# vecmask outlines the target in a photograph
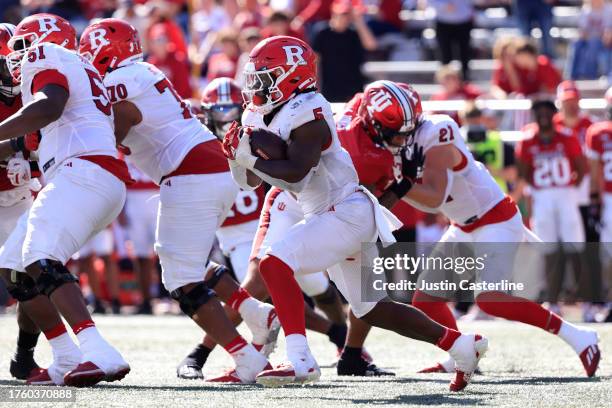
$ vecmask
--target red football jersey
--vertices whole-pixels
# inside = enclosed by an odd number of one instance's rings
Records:
[[[0,121],[2,121],[15,113],[22,107],[21,98],[17,97],[11,106],[5,104],[0,102]],[[0,166],[0,191],[6,191],[11,190],[15,188],[10,182],[8,178],[5,166]]]
[[[577,138],[582,146],[584,146],[586,138],[586,134],[587,130],[593,123],[589,116],[584,114],[580,115],[577,124],[573,127],[569,127],[564,124],[564,118],[561,112],[557,112],[553,118],[553,123],[557,131],[558,132],[565,136],[573,136]]]
[[[377,196],[391,185],[401,173],[401,160],[384,147],[375,144],[366,131],[357,113],[362,99],[362,94],[358,93],[347,104],[337,126],[337,132],[342,145],[350,155],[357,172],[360,184],[375,186]],[[406,202],[400,200],[391,210],[398,217],[405,227],[414,227],[420,218],[420,212]]]
[[[598,159],[602,164],[601,168],[603,185],[604,192],[612,193],[612,122],[611,120],[593,124],[587,131],[586,140],[587,151],[591,159]]]
[[[555,134],[550,142],[544,143],[537,137],[538,127],[534,124],[529,124],[522,130],[527,137],[516,144],[516,157],[527,164],[529,168],[529,181],[532,186],[537,189],[542,189],[560,187],[565,187],[575,185],[575,177],[574,160],[582,155],[582,149],[577,138],[573,136],[565,136],[557,132]]]
[[[221,227],[225,227],[242,224],[250,221],[259,219],[259,217],[263,207],[265,195],[265,191],[263,185],[252,191],[239,190],[235,202]]]
[[[354,96],[352,100],[348,103],[337,126],[337,133],[342,146],[347,150],[351,157],[357,172],[360,184],[367,185],[374,185],[376,189],[382,192],[395,180],[394,173],[394,158],[392,153],[384,147],[377,145],[368,134],[365,129],[361,120],[357,115],[357,111],[361,103],[362,94],[360,93]]]

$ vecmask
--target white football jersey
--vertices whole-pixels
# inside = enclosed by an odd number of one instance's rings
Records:
[[[427,212],[441,212],[452,221],[462,225],[474,220],[474,217],[481,217],[503,199],[505,195],[483,164],[474,160],[473,156],[468,149],[455,121],[447,115],[424,115],[423,120],[416,132],[414,142],[423,147],[424,154],[433,147],[452,144],[460,151],[464,159],[456,168],[450,170],[445,202],[438,208],[428,208],[406,197],[407,201],[417,208]]]
[[[307,92],[299,95],[285,103],[274,116],[269,125],[265,124],[263,115],[248,109],[244,112],[242,119],[243,126],[252,126],[258,128],[263,128],[273,132],[288,143],[291,143],[290,135],[292,130],[316,119],[324,118],[329,126],[332,137],[331,144],[322,151],[319,163],[314,169],[304,188],[299,191],[293,191],[305,215],[327,212],[333,206],[355,191],[358,186],[358,177],[349,154],[342,148],[338,138],[330,104],[319,92]]]
[[[182,100],[164,74],[153,65],[143,62],[138,62],[117,69],[107,74],[103,80],[113,104],[124,99],[133,103],[142,114],[142,121],[131,129],[122,144],[131,150],[130,161],[157,183],[165,176],[173,172],[180,164],[192,148],[201,143],[215,139],[214,135],[199,122],[191,113],[189,105]]]
[[[118,158],[115,142],[112,109],[101,79],[93,65],[74,52],[52,43],[43,43],[34,47],[24,56],[21,67],[21,92],[24,106],[32,101],[32,82],[36,75],[44,71],[54,70],[62,74],[68,82],[69,97],[61,117],[40,130],[42,136],[38,152],[40,167],[47,180],[51,179],[55,170],[64,161],[69,158],[90,155],[105,155]]]

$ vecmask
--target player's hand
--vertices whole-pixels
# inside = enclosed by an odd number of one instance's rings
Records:
[[[250,137],[249,137],[251,128],[243,128],[243,130],[241,133],[239,142],[235,150],[235,159],[237,163],[247,169],[252,170],[254,167],[257,157],[252,154],[250,142]]]
[[[25,135],[25,146],[27,150],[31,152],[33,151],[37,151],[41,140],[41,136],[39,131],[36,131]]]
[[[238,122],[234,121],[225,135],[222,144],[222,149],[224,154],[228,159],[232,160],[236,160],[236,150],[239,144],[242,129]]]
[[[423,152],[423,147],[418,145],[416,142],[411,148],[405,147],[401,149],[400,154],[402,161],[402,175],[407,178],[413,181],[416,180],[423,167],[425,160],[425,156]]]
[[[30,182],[31,178],[31,173],[30,164],[27,160],[20,158],[13,158],[8,161],[7,167],[7,176],[12,185],[18,187],[26,185]]]

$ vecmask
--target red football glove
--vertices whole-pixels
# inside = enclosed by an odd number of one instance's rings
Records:
[[[25,135],[24,140],[25,146],[28,151],[37,151],[39,147],[41,136],[39,131],[36,131]]]
[[[231,160],[235,160],[235,151],[239,143],[242,131],[242,127],[237,123],[239,122],[234,121],[225,135],[222,144],[222,149],[224,154],[227,158]]]

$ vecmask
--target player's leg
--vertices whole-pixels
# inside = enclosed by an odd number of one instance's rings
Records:
[[[380,368],[373,363],[370,355],[365,351],[364,347],[365,341],[370,331],[372,326],[363,320],[357,318],[349,308],[349,322],[348,331],[345,344],[337,364],[337,374],[341,376],[345,375],[356,376],[395,376],[393,372]]]
[[[56,309],[47,296],[40,294],[35,281],[25,273],[20,271],[24,271],[22,260],[22,248],[26,236],[28,220],[28,213],[24,213],[19,220],[16,227],[0,249],[0,269],[0,274],[5,281],[9,292],[19,303],[19,308],[23,310],[45,335],[49,341],[53,354],[54,360],[48,369],[40,369],[29,373],[27,384],[38,385],[64,384],[63,377],[64,373],[74,367],[80,362],[81,354],[78,348],[67,333],[61,318]]]
[[[573,271],[575,288],[572,288],[571,294],[574,299],[581,295],[585,286],[585,278],[589,278],[583,274],[584,270],[581,254],[584,252],[585,244],[585,232],[584,227],[579,209],[576,191],[572,191],[565,195],[563,204],[560,208],[563,218],[563,222],[559,225],[560,239],[563,244],[564,252]]]
[[[330,276],[349,303],[355,316],[374,326],[389,330],[406,337],[431,343],[448,352],[455,360],[455,376],[450,385],[450,391],[459,391],[467,386],[475,369],[488,347],[488,341],[480,335],[467,335],[440,325],[428,317],[421,311],[413,306],[395,302],[388,298],[383,290],[368,294],[364,301],[362,294],[361,267],[357,261],[346,261],[328,269]],[[367,259],[376,256],[376,250],[371,253],[362,255]],[[350,258],[360,259],[362,254],[357,253]]]
[[[535,326],[557,335],[572,347],[579,356],[588,376],[593,376],[597,370],[600,357],[597,334],[594,330],[578,327],[564,320],[556,314],[546,309],[536,302],[502,292],[481,292],[476,297],[476,302],[483,311],[494,316]],[[524,229],[520,215],[520,213],[507,222],[487,226],[475,232],[477,242],[500,242],[515,243],[520,242]],[[483,280],[491,281],[507,278],[512,274],[506,270],[511,270],[515,260],[508,258],[513,255],[506,246],[499,249],[499,257],[506,260],[491,265],[501,269],[495,272],[496,277],[491,277],[486,270],[487,276]],[[510,264],[510,268],[503,267]]]
[[[162,279],[166,288],[180,305],[182,311],[207,333],[231,355],[236,365],[234,369],[225,376],[226,382],[253,382],[256,374],[268,364],[266,358],[261,354],[239,334],[225,313],[221,304],[215,293],[204,280],[208,256],[212,247],[216,230],[221,224],[234,201],[237,188],[229,173],[209,174],[171,177],[170,183],[163,183],[160,192],[160,201],[158,213],[157,240],[155,248],[159,256],[162,267]]]
[[[111,300],[111,309],[113,314],[120,314],[119,289],[119,284],[118,267],[112,258],[115,245],[114,244],[114,238],[112,229],[109,227],[99,232],[94,238],[94,242],[95,252],[102,261],[104,266],[104,275],[106,284]]]
[[[355,193],[331,211],[313,216],[292,228],[283,240],[274,244],[260,263],[260,270],[271,294],[286,335],[288,364],[260,373],[257,381],[267,385],[309,381],[318,378],[318,367],[311,354],[306,341],[303,316],[303,304],[295,301],[300,292],[293,273],[311,273],[326,268],[340,291],[349,302],[356,316],[373,325],[397,332],[402,335],[436,344],[452,353],[457,359],[457,376],[451,385],[451,390],[458,390],[465,387],[479,359],[486,350],[486,340],[478,336],[466,336],[438,324],[414,307],[392,302],[379,302],[386,294],[370,302],[364,302],[361,297],[360,260],[361,242],[370,242],[377,236],[372,203],[363,193]],[[329,231],[334,231],[333,237],[327,239]]]
[[[10,372],[13,377],[20,379],[26,379],[32,370],[38,367],[34,359],[34,350],[40,334],[40,330],[36,324],[32,321],[22,307],[17,305],[17,321],[19,329],[17,340],[17,347],[15,353],[10,362]],[[32,198],[26,200],[22,200],[13,205],[5,207],[0,206],[0,247],[4,244],[13,230],[14,230],[20,217],[29,209],[32,203]],[[11,279],[8,276],[4,279],[7,281]],[[28,190],[27,194],[31,194]]]
[[[95,164],[79,159],[72,159],[58,170],[56,175],[39,194],[30,211],[22,254],[26,272],[35,281],[41,293],[47,296],[70,325],[77,337],[83,356],[79,365],[64,374],[64,382],[69,385],[78,386],[92,385],[102,380],[111,381],[122,379],[129,371],[129,366],[118,352],[102,338],[89,314],[75,276],[70,273],[64,264],[90,237],[111,223],[119,213],[125,199],[125,185],[119,179]]]
[[[106,308],[102,301],[102,295],[100,279],[95,268],[95,260],[97,255],[98,237],[100,232],[92,237],[80,248],[78,252],[73,258],[77,258],[77,265],[79,274],[86,274],[88,285],[91,291],[90,304],[93,314],[106,314]]]

